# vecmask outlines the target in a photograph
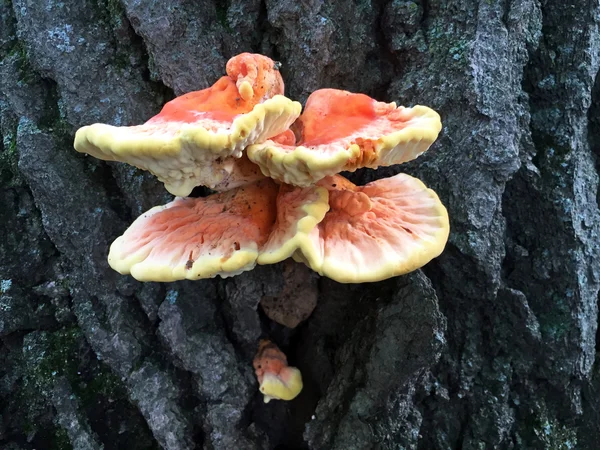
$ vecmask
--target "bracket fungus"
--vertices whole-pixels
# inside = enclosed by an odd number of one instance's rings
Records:
[[[272,179],[267,178],[225,192],[213,194],[203,198],[178,198],[163,206],[154,207],[134,221],[132,225],[112,244],[108,259],[112,268],[122,274],[130,274],[139,281],[159,281],[166,282],[187,279],[192,280],[220,276],[224,278],[236,275],[255,267],[258,257],[266,253],[270,263],[280,262],[291,256],[329,209],[327,190],[316,186],[300,189],[290,194],[285,185],[277,185]]]
[[[437,137],[441,129],[440,116],[430,108],[418,105],[411,108],[397,107],[395,103],[379,102],[365,95],[334,89],[319,89],[309,96],[304,111],[294,125],[300,142],[291,144],[271,141],[250,145],[247,150],[250,160],[259,165],[265,175],[292,185],[305,186],[312,184],[327,176],[364,167],[373,168],[398,164],[414,159],[427,150]]]
[[[318,273],[343,283],[357,283],[378,281],[408,273],[421,267],[440,254],[443,250],[449,234],[449,222],[447,212],[434,191],[426,187],[420,180],[405,174],[398,174],[392,177],[381,179],[359,187],[340,175],[325,178],[318,183],[329,190],[329,210],[322,221],[312,231],[293,256],[296,261],[303,262]]]
[[[302,377],[300,372],[297,368],[288,366],[287,359],[284,353],[274,344],[268,340],[264,339],[260,341],[258,350],[253,362],[253,366],[259,383],[259,390],[264,396],[264,402],[267,403],[271,400],[275,399],[282,400],[292,400],[300,393],[303,387]]]
[[[436,194],[417,179],[403,173],[358,187],[338,173],[398,164],[417,158],[435,141],[441,129],[440,115],[424,105],[408,108],[374,100],[368,96],[335,89],[320,89],[311,95],[301,116],[301,104],[284,97],[284,84],[276,62],[263,55],[243,53],[228,60],[225,75],[205,90],[188,93],[165,104],[160,113],[141,125],[120,127],[102,124],[87,125],[76,132],[74,149],[104,160],[125,162],[155,174],[169,192],[180,197],[165,205],[152,208],[140,216],[111,246],[108,258],[111,268],[142,281],[167,281],[233,276],[262,264],[275,264],[291,257],[320,274],[342,283],[374,282],[416,270],[443,252],[449,233],[448,214]],[[253,363],[265,402],[275,399],[292,400],[302,390],[302,377],[298,369],[288,366],[286,356],[270,341],[262,340]],[[314,308],[283,308],[274,300],[264,307],[281,323],[294,327]],[[219,192],[203,198],[183,198],[201,184]],[[288,276],[292,288],[283,291],[281,297],[298,295],[293,288],[303,281]]]
[[[361,168],[394,165],[416,158],[433,143],[441,129],[440,115],[426,106],[403,107],[375,100],[365,95],[334,89],[318,89],[309,98],[301,116],[301,104],[284,97],[284,83],[274,61],[262,55],[243,53],[228,60],[225,75],[209,88],[184,95],[166,104],[160,113],[141,126],[124,127],[96,124],[79,129],[75,139],[75,148],[102,159],[128,162],[156,174],[170,192],[185,197],[199,184],[219,191],[204,198],[180,198],[142,214],[110,247],[109,262],[114,269],[144,282],[233,276],[260,264],[274,264],[291,257],[323,275],[344,283],[372,282],[403,274],[421,267],[442,252],[449,234],[448,214],[437,196],[420,181],[403,173],[358,187],[337,173]]]
[[[293,255],[297,249],[307,244],[310,235],[318,224],[323,220],[329,208],[329,196],[326,188],[315,186],[302,188],[281,184],[277,201],[277,218],[276,223],[270,236],[257,259],[258,264],[274,264],[284,260]]]
[[[161,112],[142,125],[118,127],[104,124],[96,124],[83,127],[77,131],[74,145],[76,150],[104,160],[125,162],[152,173],[165,184],[166,189],[174,195],[188,196],[194,187],[201,185],[220,190],[236,187],[248,181],[236,177],[243,151],[250,144],[260,142],[285,132],[300,114],[301,105],[283,96],[284,84],[275,62],[264,55],[244,53],[229,59],[226,68],[227,74],[209,88],[180,96],[165,104]]]
[[[232,276],[254,268],[259,249],[267,240],[276,216],[275,202],[279,187],[269,178],[234,189],[202,198],[177,198],[166,205],[154,207],[134,221],[124,234],[115,240],[111,246],[108,259],[112,268],[122,274],[130,274],[139,281],[161,281],[165,282],[186,279],[210,278],[219,275],[223,277]]]

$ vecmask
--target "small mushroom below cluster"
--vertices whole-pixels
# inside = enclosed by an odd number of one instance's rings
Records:
[[[297,368],[288,366],[287,359],[285,355],[274,343],[266,339],[262,339],[259,343],[258,351],[254,359],[253,364],[259,385],[259,390],[264,396],[264,402],[267,403],[273,400],[291,400],[297,397],[301,391],[303,387],[302,377],[300,372]]]

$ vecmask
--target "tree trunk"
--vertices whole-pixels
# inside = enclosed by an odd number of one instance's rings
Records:
[[[0,359],[0,448],[7,449],[478,449],[596,449],[600,432],[600,372],[595,364],[600,274],[598,175],[600,148],[600,3],[596,0],[370,0],[236,0],[195,2],[190,0],[0,0]],[[260,267],[234,278],[160,284],[136,282],[109,269],[106,258],[110,244],[141,213],[172,198],[152,175],[122,164],[101,162],[72,150],[75,129],[97,122],[119,125],[142,124],[175,95],[208,87],[222,74],[227,58],[244,51],[261,52],[281,62],[287,96],[302,102],[316,88],[331,87],[364,93],[382,101],[431,106],[441,114],[444,127],[439,139],[425,155],[410,163],[374,171],[361,170],[348,176],[359,184],[403,171],[418,177],[437,192],[450,213],[451,236],[443,254],[420,271],[375,284],[343,285],[322,277],[318,282],[318,304],[310,318],[293,330],[270,321],[259,306],[261,298],[282,292],[284,264]],[[260,337],[274,339],[303,373],[305,386],[301,396],[290,402],[263,403],[252,371],[252,358]]]

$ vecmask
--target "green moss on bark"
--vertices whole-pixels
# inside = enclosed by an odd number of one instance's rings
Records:
[[[22,180],[18,168],[18,153],[16,139],[16,132],[9,132],[4,137],[2,144],[2,148],[0,148],[0,185],[4,187],[15,187],[22,184]]]

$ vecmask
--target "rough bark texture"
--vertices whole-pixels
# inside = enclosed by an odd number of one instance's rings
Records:
[[[600,3],[596,0],[337,0],[333,3],[313,0],[159,0],[0,0],[0,448],[7,449],[505,449],[596,449],[600,432],[600,373],[596,360],[600,273],[598,175],[600,151]],[[112,272],[105,261],[109,244],[140,213],[171,198],[153,177],[125,165],[104,163],[76,153],[71,147],[75,128],[89,123],[134,124],[146,120],[174,95],[209,86],[222,72],[227,58],[241,51],[259,51],[281,61],[288,95],[303,102],[315,88],[332,87],[364,92],[380,100],[432,106],[443,116],[444,132],[428,153],[408,165],[350,175],[359,183],[402,171],[416,175],[438,192],[450,213],[452,232],[444,254],[419,272],[372,285],[343,285],[320,278],[317,310],[293,331],[270,321],[258,307],[259,299],[282,294],[283,266],[262,267],[233,279],[145,285]],[[262,403],[250,365],[259,337],[273,338],[303,372],[306,386],[301,396],[290,403]]]

